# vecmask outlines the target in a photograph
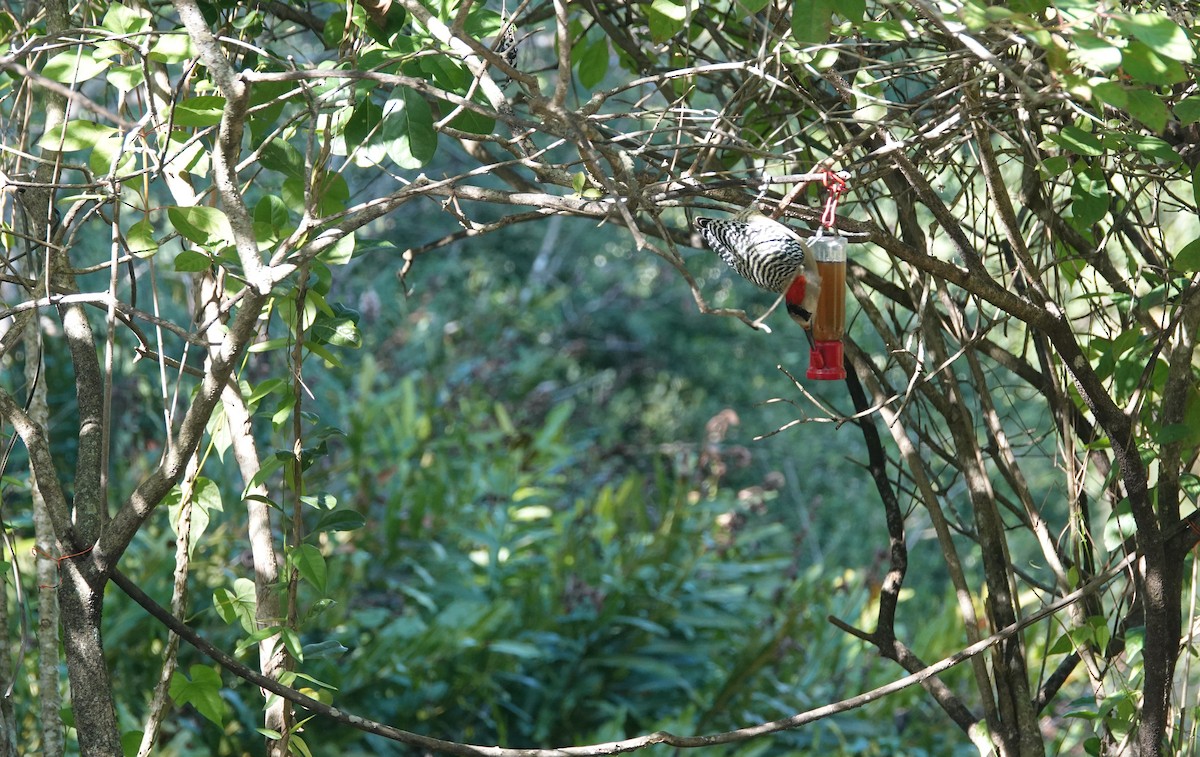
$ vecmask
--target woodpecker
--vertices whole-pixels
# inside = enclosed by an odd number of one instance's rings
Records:
[[[757,286],[771,292],[784,294],[787,310],[792,319],[807,330],[811,327],[812,314],[816,309],[820,286],[820,276],[804,241],[791,228],[750,208],[731,219],[696,218],[695,225],[707,245],[741,276]]]
[[[510,18],[502,22],[506,24],[505,30],[496,48],[496,52],[502,56],[505,62],[511,67],[516,68],[518,49],[518,41],[516,33],[515,23]]]

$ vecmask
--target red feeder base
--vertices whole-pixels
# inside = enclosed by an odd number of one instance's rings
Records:
[[[810,365],[806,373],[807,378],[817,380],[838,380],[847,378],[843,363],[843,345],[841,341],[817,341],[810,353]]]

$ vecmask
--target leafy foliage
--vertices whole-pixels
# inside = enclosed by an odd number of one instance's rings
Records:
[[[1008,5],[656,0],[644,3],[522,3],[518,9],[456,2],[129,5],[51,1],[27,22],[0,12],[0,111],[15,125],[3,175],[18,178],[2,217],[12,329],[0,342],[10,381],[0,411],[23,443],[8,463],[38,479],[11,477],[4,524],[37,543],[43,599],[57,595],[81,749],[114,754],[142,730],[168,754],[241,754],[263,736],[272,755],[400,749],[296,709],[164,643],[145,614],[104,587],[129,575],[226,650],[257,660],[263,674],[318,701],[447,740],[529,747],[614,740],[660,730],[702,734],[785,717],[893,679],[1029,616],[1034,607],[1088,586],[1070,613],[994,642],[995,653],[887,700],[894,721],[852,712],[736,751],[938,752],[949,739],[1002,753],[1156,751],[1165,739],[1186,751],[1188,703],[1170,702],[1194,677],[1180,655],[1200,427],[1195,336],[1200,324],[1195,30],[1179,7],[1028,0]],[[789,378],[806,358],[799,333],[749,332],[771,301],[691,252],[690,214],[754,206],[815,229],[821,222],[819,168],[847,169],[851,192],[834,224],[855,243],[849,279],[857,310],[846,342],[854,379],[822,390]],[[20,681],[20,693],[52,701],[58,661],[42,646],[43,679]],[[33,736],[40,713],[0,712]],[[1101,595],[1119,564],[1135,569]]]

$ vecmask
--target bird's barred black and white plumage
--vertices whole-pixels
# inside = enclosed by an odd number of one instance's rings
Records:
[[[806,328],[815,308],[819,289],[819,277],[803,240],[789,227],[754,210],[749,210],[729,219],[697,218],[694,224],[707,245],[741,276],[757,286],[768,291],[787,294],[788,313]]]
[[[496,48],[496,52],[502,56],[506,64],[514,68],[516,67],[518,52],[518,42],[515,24],[510,18],[503,21],[505,25],[505,29]]]
[[[725,219],[697,218],[695,224],[707,244],[740,275],[762,289],[778,293],[784,292],[803,267],[807,249],[798,235],[786,226],[761,214],[755,213],[745,218]]]

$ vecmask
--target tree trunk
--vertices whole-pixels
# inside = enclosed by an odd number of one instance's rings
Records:
[[[87,575],[89,566],[86,556],[81,556],[78,567],[72,559],[61,560],[59,594],[64,644],[71,690],[71,699],[80,752],[84,756],[111,757],[122,753],[109,673],[104,657],[101,627],[104,579],[94,575]]]

